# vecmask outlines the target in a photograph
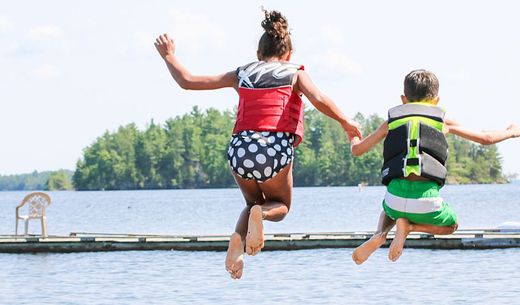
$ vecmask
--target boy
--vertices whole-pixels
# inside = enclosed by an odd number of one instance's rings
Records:
[[[446,179],[446,161],[448,154],[448,145],[444,134],[450,133],[484,145],[490,145],[511,138],[520,136],[520,130],[515,124],[502,131],[478,132],[469,130],[451,120],[444,118],[444,111],[437,106],[439,82],[432,72],[424,70],[413,70],[404,79],[404,95],[401,95],[402,105],[389,109],[388,119],[373,133],[363,139],[354,136],[351,142],[352,155],[360,156],[384,139],[384,162],[382,170],[382,182],[388,187],[382,204],[383,208],[375,234],[367,241],[354,250],[352,258],[356,264],[362,264],[375,251],[385,243],[388,232],[396,225],[396,233],[389,250],[389,259],[394,262],[400,257],[407,236],[411,231],[442,235],[452,234],[458,226],[456,213],[439,197],[439,191]]]

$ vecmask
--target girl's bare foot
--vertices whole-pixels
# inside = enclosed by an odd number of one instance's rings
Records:
[[[396,231],[395,236],[390,246],[388,258],[392,261],[396,261],[401,256],[404,246],[405,241],[407,237],[411,230],[411,225],[408,220],[403,218],[399,218],[396,222]]]
[[[256,205],[251,208],[249,217],[248,228],[248,232],[246,238],[246,253],[249,255],[255,255],[260,252],[264,245],[264,239],[262,217],[262,209],[260,205]]]
[[[243,260],[244,246],[240,235],[236,232],[231,235],[230,239],[225,263],[226,269],[230,274],[233,279],[240,279],[242,275],[243,271],[243,267],[244,265]]]
[[[380,233],[375,233],[370,239],[359,246],[353,251],[352,258],[355,263],[359,265],[363,263],[368,259],[370,255],[383,245],[386,241],[386,234]]]

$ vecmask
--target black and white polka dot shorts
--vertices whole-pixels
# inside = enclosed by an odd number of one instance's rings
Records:
[[[293,160],[294,152],[293,146],[295,138],[293,134],[286,132],[261,132],[248,130],[235,134],[231,137],[230,146],[228,150],[228,159],[231,169],[240,177],[246,179],[254,179],[260,183],[264,182],[274,177],[287,165]]]

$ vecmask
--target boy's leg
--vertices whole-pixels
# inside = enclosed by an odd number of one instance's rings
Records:
[[[404,246],[405,241],[408,235],[411,231],[410,230],[411,225],[407,218],[400,218],[396,220],[396,232],[394,237],[389,248],[389,252],[388,256],[391,261],[395,261],[399,258],[402,253]]]
[[[393,227],[395,225],[395,221],[388,217],[383,210],[380,215],[377,229],[373,236],[370,239],[359,246],[353,251],[352,258],[355,263],[359,265],[366,261],[370,255],[383,245],[386,241],[386,237],[388,233]]]
[[[455,213],[451,208],[439,195],[440,186],[432,181],[414,181],[399,179],[394,179],[389,183],[383,204],[383,208],[388,215],[397,220],[396,222],[397,226],[396,233],[389,250],[389,259],[395,261],[399,258],[403,250],[405,241],[409,233],[413,231],[434,234],[452,234],[457,228],[457,217]]]
[[[411,223],[408,219],[400,218],[396,220],[397,227],[395,236],[390,246],[389,253],[389,258],[391,261],[395,261],[399,258],[402,253],[404,246],[405,241],[407,237],[410,232],[420,232],[432,234],[437,235],[448,235],[454,233],[458,227],[458,222],[450,226],[438,226],[426,224],[417,224]]]
[[[230,239],[225,262],[226,269],[230,274],[233,279],[237,279],[241,278],[243,271],[243,258],[245,243],[248,227],[248,220],[251,207],[256,204],[261,204],[264,202],[264,198],[261,190],[260,190],[256,181],[243,179],[237,176],[233,173],[237,184],[239,187],[243,195],[247,205],[243,210],[240,215],[236,225],[235,230]]]
[[[410,232],[420,232],[427,233],[435,235],[449,235],[454,233],[458,228],[458,223],[453,224],[455,225],[447,226],[439,226],[424,224],[417,224],[411,223],[410,222],[409,227]]]

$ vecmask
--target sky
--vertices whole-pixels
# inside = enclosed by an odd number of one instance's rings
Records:
[[[157,123],[189,111],[196,105],[202,108],[232,109],[239,101],[233,89],[198,92],[181,90],[172,79],[153,45],[156,36],[166,32],[176,40],[178,59],[194,74],[220,74],[255,60],[258,40],[262,32],[260,7],[279,10],[288,18],[294,47],[292,61],[304,65],[315,84],[350,117],[357,113],[386,115],[388,108],[399,104],[404,76],[411,70],[421,68],[433,71],[439,77],[441,105],[447,110],[447,116],[472,129],[481,130],[505,129],[510,123],[520,124],[520,34],[519,1],[415,1],[372,1],[118,1],[0,0],[0,175],[66,168],[73,170],[84,149],[105,132],[133,122],[144,129],[152,119]],[[504,160],[504,173],[520,173],[520,138],[497,144]]]

